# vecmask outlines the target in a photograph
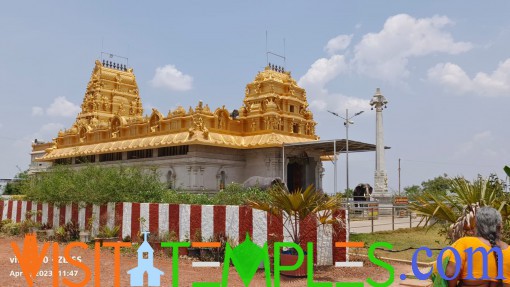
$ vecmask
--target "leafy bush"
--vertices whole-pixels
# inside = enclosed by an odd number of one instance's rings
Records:
[[[2,226],[1,231],[6,234],[14,236],[19,235],[21,232],[21,224],[19,223],[14,222],[10,222],[3,225]]]
[[[0,230],[1,230],[3,226],[7,224],[12,223],[12,220],[10,219],[5,219],[1,221],[0,222]]]
[[[32,177],[23,184],[22,189],[23,193],[27,195],[27,200],[31,200],[61,204],[76,202],[84,202],[88,203],[101,204],[109,202],[160,202],[166,189],[163,184],[159,181],[159,176],[155,170],[148,171],[135,167],[106,167],[98,165],[89,165],[79,169],[62,166],[55,166],[49,172]]]
[[[55,236],[57,240],[58,241],[62,242],[75,241],[79,239],[80,230],[79,228],[79,224],[71,221],[67,223],[58,227],[55,232]]]
[[[4,194],[7,195],[14,195],[21,194],[22,192],[22,187],[24,183],[28,178],[28,174],[27,170],[22,172],[18,173],[11,182],[7,183],[4,190]]]
[[[243,205],[250,201],[267,202],[269,198],[267,192],[257,188],[244,188],[241,184],[231,183],[224,189],[214,194],[202,194],[181,192],[170,190],[164,193],[162,202],[175,204],[220,205]]]
[[[257,188],[245,188],[240,184],[230,184],[225,189],[213,194],[206,194],[183,192],[166,189],[165,185],[160,182],[158,173],[154,170],[149,171],[136,167],[107,167],[91,164],[79,169],[66,166],[54,166],[50,172],[40,174],[23,181],[21,185],[22,193],[26,195],[25,200],[30,200],[60,204],[65,204],[75,202],[81,202],[97,204],[103,204],[109,202],[159,202],[179,204],[216,205],[242,205],[250,201],[264,202],[268,200],[267,192]]]
[[[79,223],[75,222],[70,221],[64,225],[64,228],[67,235],[69,241],[74,241],[79,239],[80,237],[79,235],[80,233]]]
[[[100,230],[98,234],[98,237],[101,238],[112,238],[117,237],[120,230],[120,226],[115,226],[112,228],[111,228],[107,226],[103,226]]]

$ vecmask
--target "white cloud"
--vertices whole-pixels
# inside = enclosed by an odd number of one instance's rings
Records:
[[[505,61],[499,64],[498,68],[490,75],[482,72],[477,73],[473,80],[474,84],[482,95],[499,95],[506,94],[510,93],[510,58]]]
[[[314,62],[305,74],[299,79],[298,84],[307,90],[310,95],[314,95],[309,98],[311,107],[320,110],[324,110],[329,107],[334,107],[354,109],[366,109],[370,101],[353,97],[349,97],[337,92],[329,92],[325,85],[332,80],[343,74],[356,73],[391,82],[397,83],[405,79],[409,74],[407,66],[411,58],[424,56],[434,53],[458,54],[470,50],[472,46],[469,42],[456,42],[444,28],[454,23],[448,18],[443,16],[434,16],[430,18],[414,18],[406,14],[400,14],[388,18],[380,32],[365,34],[359,43],[350,48],[353,35],[340,35],[329,40],[324,49],[329,54],[329,58],[320,58]],[[462,78],[456,79],[454,74],[451,79],[446,76],[442,81],[459,81],[470,82]],[[443,67],[437,67],[436,77],[441,77]],[[447,66],[452,69],[449,73],[455,72],[455,67]],[[457,73],[462,74],[458,68]]]
[[[40,107],[39,107],[35,106],[37,107],[32,107],[32,116],[39,116],[44,115],[44,109]]]
[[[362,39],[355,47],[354,52],[353,67],[358,72],[372,77],[386,80],[392,82],[399,81],[408,76],[409,74],[407,67],[409,59],[436,53],[458,54],[470,50],[473,44],[466,42],[456,42],[449,33],[444,31],[445,27],[454,23],[446,16],[434,16],[430,18],[423,18],[417,19],[405,14],[398,14],[387,19],[382,30],[377,33],[371,33],[364,35]]]
[[[349,46],[353,36],[352,34],[350,35],[340,35],[334,38],[330,39],[324,49],[328,54],[332,55],[344,50]]]
[[[443,85],[449,89],[451,88],[454,92],[463,93],[468,92],[472,90],[472,84],[471,80],[467,74],[457,65],[450,63],[440,63],[427,71],[428,79],[439,84]]]
[[[327,109],[339,110],[352,109],[365,109],[369,106],[369,102],[370,101],[346,96],[340,93],[331,93],[325,86],[326,84],[340,75],[348,71],[348,66],[343,55],[334,55],[329,58],[322,58],[315,61],[305,75],[299,79],[298,84],[302,87],[306,89],[308,94],[312,95],[309,99],[311,108],[318,111],[323,111]]]
[[[58,136],[57,135],[58,131],[64,129],[64,125],[60,123],[48,123],[41,126],[41,128],[33,135],[37,135],[41,137],[42,138],[46,138],[50,137],[50,138]]]
[[[51,116],[55,116],[70,117],[76,116],[81,110],[81,108],[77,105],[76,105],[69,101],[64,97],[57,97],[51,105],[46,109],[46,113]]]
[[[369,106],[369,101],[363,99],[352,97],[346,96],[342,94],[338,93],[330,93],[326,91],[319,94],[313,94],[316,99],[310,100],[310,106],[313,110],[318,111],[324,111],[329,110],[339,112],[342,114],[345,112],[345,109],[353,110],[357,111],[362,110],[366,110]]]
[[[32,108],[32,116],[41,116],[45,114],[51,116],[68,117],[72,117],[77,115],[81,110],[79,106],[69,101],[64,97],[58,97],[54,99],[54,100],[46,110],[41,107],[36,106]]]
[[[333,55],[330,59],[322,58],[319,59],[314,62],[304,76],[301,77],[299,81],[299,85],[304,86],[311,86],[309,85],[318,86],[322,86],[336,77],[343,72],[347,71],[347,65],[345,61],[345,57],[342,55]]]
[[[161,87],[166,88],[170,90],[177,91],[186,91],[192,89],[193,79],[191,76],[184,74],[180,71],[173,65],[165,65],[167,66],[157,68],[154,76],[151,82],[154,87]]]
[[[473,93],[485,96],[493,96],[508,95],[510,92],[510,58],[502,62],[500,62],[497,68],[490,74],[479,72],[471,79],[462,68],[455,64],[449,63],[440,63],[428,70],[428,79],[443,86],[448,90],[459,94],[468,93]]]

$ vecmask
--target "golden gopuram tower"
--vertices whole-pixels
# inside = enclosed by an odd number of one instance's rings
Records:
[[[201,101],[194,107],[185,108],[181,106],[165,114],[155,109],[145,116],[135,76],[131,68],[110,62],[96,61],[79,113],[74,124],[67,130],[60,131],[52,143],[33,143],[33,154],[38,154],[37,162],[78,165],[88,163],[99,163],[109,165],[139,165],[145,167],[157,168],[163,181],[171,188],[193,191],[214,191],[223,188],[227,183],[236,182],[241,183],[254,176],[265,178],[287,177],[289,187],[298,188],[312,183],[320,187],[320,180],[323,169],[319,153],[309,152],[290,153],[282,159],[282,144],[318,141],[315,131],[316,124],[308,105],[306,91],[297,85],[290,72],[280,67],[269,65],[255,76],[254,81],[246,85],[243,103],[239,109],[228,111],[225,106],[212,110]],[[282,163],[288,168],[282,170]]]

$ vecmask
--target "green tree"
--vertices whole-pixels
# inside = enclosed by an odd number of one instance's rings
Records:
[[[15,175],[14,179],[5,186],[4,193],[6,195],[13,195],[22,194],[22,187],[25,182],[28,178],[28,174],[26,170]]]
[[[411,185],[413,186],[404,187],[404,191],[407,197],[411,199],[413,199],[422,194],[423,190],[419,185]]]
[[[442,176],[439,176],[427,181],[422,182],[422,184],[421,184],[423,192],[437,194],[446,194],[449,190],[451,186],[450,185],[451,182],[446,173]]]
[[[473,233],[475,213],[478,208],[484,206],[490,206],[500,210],[505,223],[510,215],[510,207],[506,204],[508,196],[503,191],[501,182],[493,175],[486,179],[479,177],[471,182],[462,177],[455,178],[446,180],[446,189],[449,193],[437,192],[439,193],[428,192],[424,192],[409,204],[412,211],[425,216],[427,222],[432,219],[434,223],[442,225],[443,232],[447,234],[448,238],[453,241],[465,235],[469,235]]]
[[[350,189],[345,189],[343,193],[339,193],[339,196],[342,198],[352,198],[353,196],[353,190],[349,188]]]
[[[450,186],[449,187],[450,180],[446,173],[445,175],[434,177],[436,178],[421,182],[421,186],[415,185],[409,186],[404,188],[404,191],[410,200],[414,200],[419,197],[425,193],[446,195],[448,193]]]

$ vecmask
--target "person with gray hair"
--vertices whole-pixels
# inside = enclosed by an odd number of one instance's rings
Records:
[[[458,259],[451,250],[445,252],[443,258],[449,257],[449,261],[446,267],[445,274],[448,278],[452,278],[448,282],[448,287],[459,286],[469,286],[488,287],[503,286],[510,287],[510,249],[506,243],[501,240],[501,230],[503,226],[501,214],[495,209],[491,207],[481,207],[476,211],[475,232],[475,236],[467,236],[459,239],[450,246],[457,251]],[[460,264],[460,272],[456,272],[458,267],[457,264]],[[505,279],[501,280],[501,273]],[[460,258],[460,262],[455,261]]]

